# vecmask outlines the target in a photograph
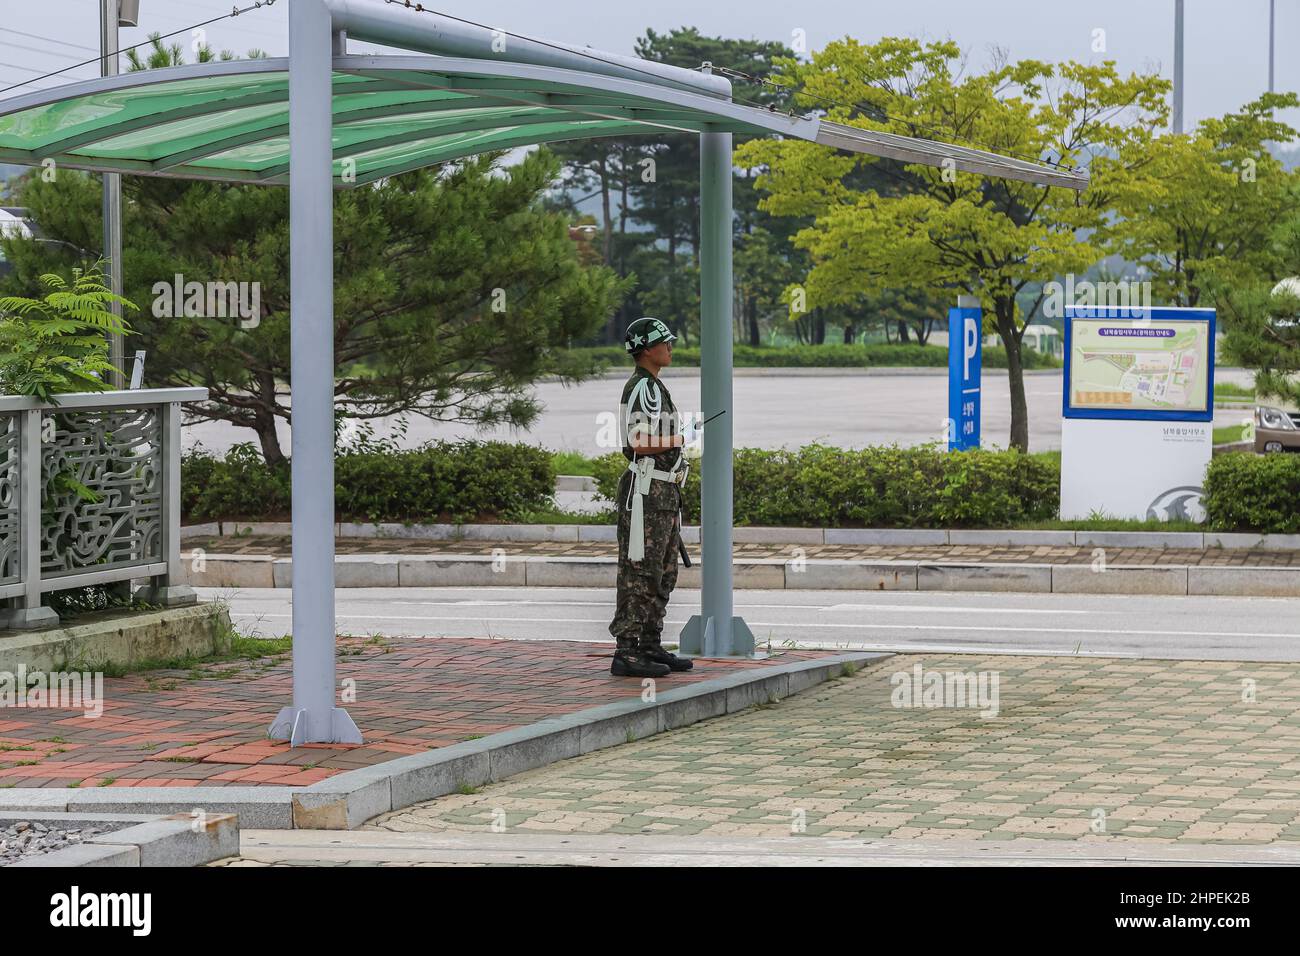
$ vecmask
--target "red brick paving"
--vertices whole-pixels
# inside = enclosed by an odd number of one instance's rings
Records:
[[[315,744],[295,748],[264,736],[280,707],[291,702],[291,671],[287,655],[250,661],[206,663],[187,671],[154,671],[104,680],[104,711],[97,719],[66,709],[0,708],[0,787],[308,785],[338,773],[535,722],[543,718],[640,696],[640,680],[609,676],[609,648],[579,642],[533,642],[448,638],[339,638],[338,678],[355,680],[356,702],[344,704],[364,735],[362,746]],[[668,689],[766,663],[743,661],[697,661],[694,671],[659,680],[659,689]],[[815,652],[787,652],[772,660],[785,661],[818,656]]]

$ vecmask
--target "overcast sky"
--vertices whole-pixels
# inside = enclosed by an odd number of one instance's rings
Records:
[[[1171,76],[1174,0],[1081,0],[1069,3],[1047,0],[801,0],[735,0],[712,4],[689,0],[620,3],[607,0],[432,0],[427,6],[515,32],[585,44],[607,51],[631,54],[635,38],[648,27],[663,31],[687,24],[707,34],[790,41],[794,30],[803,30],[812,50],[846,34],[867,42],[886,35],[954,39],[971,52],[974,65],[983,65],[992,46],[1004,47],[1014,56],[1052,60],[1116,60],[1123,71],[1150,69]],[[1186,108],[1189,128],[1197,119],[1235,109],[1267,88],[1269,0],[1186,0]],[[0,0],[0,89],[94,55],[98,47],[98,0]],[[280,0],[273,6],[207,27],[210,45],[242,54],[255,46],[277,56],[287,52],[286,23],[288,0]],[[141,0],[141,27],[122,30],[122,46],[140,42],[152,31],[168,33],[231,10],[233,0]],[[1300,0],[1277,0],[1278,59],[1276,85],[1280,91],[1300,89],[1300,59],[1291,54],[1300,35]],[[1096,30],[1105,30],[1106,53],[1092,52]],[[90,65],[69,75],[86,78],[98,72]],[[46,81],[0,97],[50,84]],[[188,32],[177,39],[189,46]]]

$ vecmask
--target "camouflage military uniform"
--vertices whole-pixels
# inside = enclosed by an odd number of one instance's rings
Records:
[[[632,529],[632,512],[629,505],[634,473],[628,471],[620,481],[617,500],[619,557],[616,613],[609,628],[621,652],[632,654],[661,649],[661,635],[668,602],[677,579],[680,504],[680,487],[672,481],[654,480],[644,498],[644,559],[637,561],[629,560],[628,553]],[[625,443],[628,439],[628,429],[642,423],[649,426],[652,436],[665,436],[678,434],[678,417],[669,392],[660,381],[639,365],[623,389],[621,406]],[[677,468],[682,451],[672,447],[652,456],[656,470],[667,472]],[[623,454],[631,462],[636,457],[629,443],[624,445]]]

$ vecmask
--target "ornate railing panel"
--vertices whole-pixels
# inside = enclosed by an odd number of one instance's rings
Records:
[[[57,623],[57,616],[43,603],[42,594],[55,590],[147,578],[147,602],[168,604],[193,602],[193,590],[179,584],[180,430],[181,404],[207,399],[205,388],[134,390],[60,395],[57,405],[17,396],[0,396],[0,598],[11,605],[0,609],[0,626],[35,627]]]
[[[67,574],[97,567],[150,563],[162,560],[162,486],[164,471],[158,407],[90,409],[48,414],[43,423],[42,462],[42,573],[48,575]]]
[[[15,414],[0,414],[0,586],[20,581],[20,528],[18,490],[19,484],[19,416]]]

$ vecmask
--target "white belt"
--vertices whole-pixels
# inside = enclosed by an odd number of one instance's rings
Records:
[[[684,486],[689,467],[683,455],[679,455],[678,462],[672,471],[655,470],[653,457],[633,458],[627,469],[635,475],[629,490],[629,502],[631,511],[628,560],[639,561],[644,558],[644,496],[649,493],[652,480],[668,481]]]

